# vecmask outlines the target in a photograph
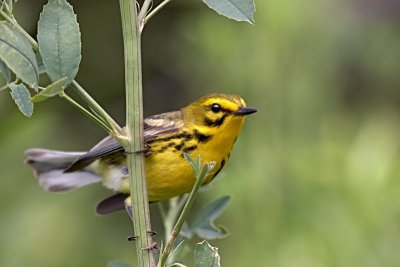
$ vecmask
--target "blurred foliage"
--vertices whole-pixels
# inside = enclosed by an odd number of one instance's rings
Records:
[[[400,242],[400,123],[400,55],[400,5],[395,0],[342,0],[256,1],[255,26],[230,21],[208,10],[201,1],[180,1],[176,0],[150,21],[143,36],[144,85],[145,111],[148,115],[176,109],[207,93],[219,91],[239,94],[260,111],[248,119],[228,164],[217,180],[199,198],[204,202],[226,194],[232,194],[232,203],[219,222],[227,227],[231,234],[227,239],[212,242],[222,256],[222,266],[238,266],[311,267],[316,266],[367,267],[398,266]],[[29,167],[22,165],[24,149],[35,146],[69,150],[86,150],[104,136],[102,130],[62,100],[56,99],[36,105],[33,117],[28,120],[19,113],[10,97],[0,94],[0,145],[1,149],[0,224],[0,267],[38,266],[42,267],[105,266],[111,261],[133,262],[133,244],[126,241],[132,230],[131,223],[123,213],[97,218],[93,212],[96,201],[110,193],[98,185],[64,194],[45,193],[38,187]],[[83,41],[83,58],[77,79],[120,122],[124,121],[122,41],[118,1],[70,1],[78,15]],[[15,7],[16,17],[27,30],[35,35],[37,19],[44,1],[20,1]],[[159,216],[154,208],[153,217],[154,230],[160,231]]]

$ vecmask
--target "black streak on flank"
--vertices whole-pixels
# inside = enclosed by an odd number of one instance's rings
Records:
[[[229,114],[226,114],[222,116],[222,117],[215,120],[211,120],[211,119],[206,117],[204,120],[204,124],[207,126],[212,127],[218,127],[222,125],[223,124],[225,119],[228,115]]]
[[[160,148],[157,152],[156,150],[156,153],[162,153],[164,152],[169,148],[177,144],[173,142],[172,142],[170,143],[169,143]]]
[[[179,144],[175,146],[175,148],[178,152],[179,151],[182,149],[183,144]]]
[[[207,135],[200,132],[196,130],[194,132],[194,138],[196,138],[197,139],[199,143],[206,142],[210,140],[212,136],[211,135]]]
[[[183,150],[184,153],[189,153],[189,152],[194,150],[197,149],[197,145],[192,145],[194,146],[185,147]]]
[[[183,133],[178,133],[178,134],[162,138],[155,139],[155,140],[151,142],[155,142],[153,143],[162,142],[169,141],[175,139],[180,139],[184,138],[185,140],[189,140],[194,137],[193,136],[187,132],[181,132]]]

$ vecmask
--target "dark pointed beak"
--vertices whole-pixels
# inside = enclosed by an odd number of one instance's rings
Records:
[[[234,113],[235,115],[240,116],[249,115],[254,113],[258,111],[257,110],[253,108],[247,107],[241,107],[235,112]]]

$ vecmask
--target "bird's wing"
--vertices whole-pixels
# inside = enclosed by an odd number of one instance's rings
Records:
[[[184,124],[181,111],[174,111],[148,117],[149,118],[144,119],[144,139],[146,145],[161,137],[165,137],[173,134],[179,131]],[[120,144],[110,136],[107,136],[86,153],[73,162],[71,165],[66,168],[64,172],[71,172],[79,170],[87,166],[97,159],[102,158],[106,158],[112,161],[124,157],[125,151],[121,144]]]

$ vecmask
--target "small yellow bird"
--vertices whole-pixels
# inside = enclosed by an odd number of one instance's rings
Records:
[[[148,196],[150,202],[156,202],[184,194],[191,191],[195,181],[195,177],[191,166],[183,156],[184,152],[194,158],[200,155],[203,162],[215,162],[214,171],[205,178],[203,185],[208,183],[219,173],[226,163],[244,122],[245,116],[257,112],[254,108],[247,107],[243,99],[238,96],[225,94],[214,94],[203,97],[178,111],[169,112],[144,118],[145,162]],[[56,192],[65,191],[102,181],[104,186],[117,193],[99,203],[96,210],[98,214],[105,214],[125,208],[124,201],[129,195],[130,189],[124,148],[110,136],[104,139],[87,152],[69,152],[32,148],[24,152],[27,158],[26,162],[33,168],[40,185],[47,191]]]

